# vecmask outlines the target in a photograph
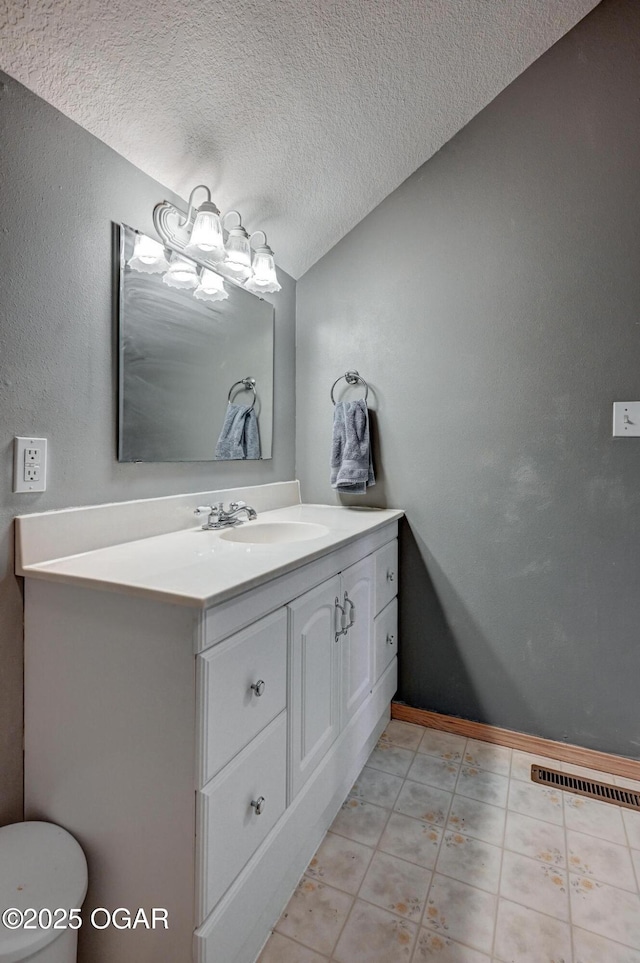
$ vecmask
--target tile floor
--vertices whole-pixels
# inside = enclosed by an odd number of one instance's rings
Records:
[[[390,722],[297,888],[260,957],[261,963],[484,963],[640,963],[640,814],[530,783],[532,761],[563,769],[564,764],[394,720]],[[640,784],[592,773],[597,778],[640,789]]]

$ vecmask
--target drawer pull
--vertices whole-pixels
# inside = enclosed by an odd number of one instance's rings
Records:
[[[264,810],[265,801],[265,797],[261,796],[256,800],[252,800],[251,805],[255,810],[256,815],[261,815]]]
[[[387,579],[390,583],[395,581],[395,572],[392,570],[388,570],[387,573]]]
[[[386,637],[386,643],[389,645],[393,645],[395,637],[395,635],[391,633],[388,633]]]
[[[265,688],[265,684],[264,680],[260,680],[249,687],[255,692],[256,697],[260,697],[263,695]]]

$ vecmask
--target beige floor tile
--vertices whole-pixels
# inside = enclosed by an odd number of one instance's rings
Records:
[[[573,931],[574,951],[574,963],[640,963],[640,952],[603,938],[574,926]]]
[[[498,893],[502,852],[500,848],[457,832],[446,832],[440,850],[436,867],[437,872],[493,893]]]
[[[356,841],[328,832],[306,871],[306,875],[354,895],[357,893],[373,855],[374,850]]]
[[[509,851],[504,851],[500,889],[501,896],[530,908],[565,921],[569,919],[568,881],[566,873],[560,869]]]
[[[510,774],[512,779],[516,779],[527,782],[531,782],[531,766],[534,764],[547,768],[562,771],[560,762],[547,757],[537,755],[523,752],[517,750],[513,750],[512,755],[511,770]]]
[[[631,856],[635,871],[636,877],[636,881],[638,889],[640,889],[640,851],[631,849]]]
[[[326,963],[327,958],[277,933],[273,933],[256,963]]]
[[[418,935],[412,963],[490,963],[490,958],[484,954],[432,932],[422,928]]]
[[[420,820],[394,812],[390,817],[378,846],[380,850],[430,869],[435,866],[442,835],[442,830],[435,826]]]
[[[455,792],[486,803],[499,806],[506,807],[509,781],[506,776],[479,769],[474,766],[462,766],[456,787]]]
[[[567,830],[568,863],[571,871],[635,892],[637,887],[629,850],[626,846],[622,846],[606,840],[569,830]]]
[[[368,869],[358,895],[362,899],[375,904],[386,910],[416,922],[420,921],[431,879],[431,871],[385,853],[376,852]]]
[[[399,720],[391,720],[384,731],[381,737],[381,741],[387,742],[401,747],[407,749],[416,750],[423,737],[424,731],[423,727]]]
[[[414,752],[394,745],[388,742],[381,740],[371,754],[367,762],[368,767],[384,771],[398,776],[405,777],[412,763],[414,756]]]
[[[505,848],[543,862],[549,866],[566,867],[566,848],[565,835],[563,827],[515,812],[509,811],[507,815],[506,829],[504,843]]]
[[[509,790],[508,809],[517,812],[560,825],[563,825],[563,811],[562,794],[554,789],[550,789],[532,784],[513,780],[510,784]]]
[[[423,927],[444,937],[459,941],[485,953],[491,953],[496,905],[496,896],[461,882],[436,874],[428,896],[427,905],[423,919]]]
[[[465,765],[508,776],[510,772],[512,751],[508,748],[476,740],[468,739],[463,759]]]
[[[640,950],[640,896],[585,877],[570,874],[570,891],[572,920],[575,925],[604,937]]]
[[[347,894],[309,878],[303,877],[276,926],[277,932],[289,937],[326,956],[330,956],[354,900]]]
[[[403,963],[410,960],[417,929],[416,924],[363,901],[357,900],[339,940],[333,959],[338,963]]]
[[[498,910],[494,956],[505,963],[571,963],[572,957],[570,929],[568,924],[507,900],[501,898]]]
[[[410,779],[450,791],[454,789],[460,768],[459,764],[444,760],[437,757],[422,753],[417,753],[407,776]]]
[[[334,832],[347,837],[368,846],[375,847],[380,839],[389,815],[389,811],[361,800],[349,797],[345,802],[338,813],[330,829]]]
[[[427,728],[418,747],[418,752],[430,754],[451,762],[461,762],[467,739],[465,737],[454,734]]]
[[[452,793],[423,784],[406,780],[393,809],[399,812],[438,826],[444,826],[447,819],[452,797]]]
[[[640,850],[640,812],[623,809],[621,811],[629,846],[633,849]]]
[[[582,796],[566,793],[564,801],[565,824],[567,828],[621,844],[626,845],[626,839],[620,807],[588,799]]]
[[[455,794],[453,798],[447,828],[451,830],[455,830],[495,845],[502,845],[505,822],[505,809]]]
[[[351,797],[361,799],[385,808],[392,808],[403,783],[403,778],[372,768],[364,767],[350,793]]]

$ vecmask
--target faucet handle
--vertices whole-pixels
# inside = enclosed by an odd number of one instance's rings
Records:
[[[215,505],[202,505],[197,507],[194,511],[194,515],[199,516],[204,514],[209,515],[217,513],[218,514],[223,511],[223,502],[220,502]]]
[[[198,516],[206,514],[211,514],[214,510],[213,506],[209,505],[203,505],[197,507],[194,511],[194,515]]]

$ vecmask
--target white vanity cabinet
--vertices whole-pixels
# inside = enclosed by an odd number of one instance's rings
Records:
[[[169,911],[169,930],[81,929],[79,963],[252,963],[385,725],[397,683],[397,522],[394,518],[287,572],[207,608],[34,577],[26,571],[25,646],[25,818],[56,821],[76,835],[88,856],[90,885],[84,915],[94,907],[163,907]]]

